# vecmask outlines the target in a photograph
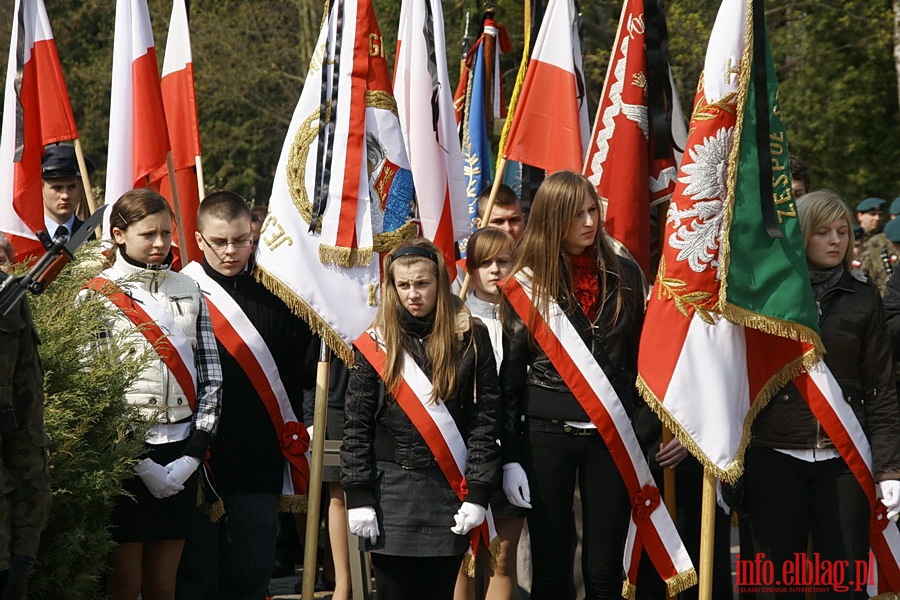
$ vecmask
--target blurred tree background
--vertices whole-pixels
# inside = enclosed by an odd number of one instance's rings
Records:
[[[892,3],[887,0],[768,0],[767,15],[792,149],[810,164],[814,187],[830,187],[853,204],[870,194],[891,199],[900,194],[900,115],[894,54],[898,52]],[[205,179],[209,190],[228,188],[240,193],[255,203],[266,203],[284,136],[299,96],[320,23],[323,5],[319,0],[192,0],[190,12]],[[93,183],[103,186],[106,153],[115,1],[111,0],[46,0],[85,149],[100,167]],[[672,66],[684,110],[690,112],[709,33],[718,5],[708,0],[669,0],[666,5]],[[603,82],[621,8],[620,0],[581,0],[584,59],[592,117]],[[451,78],[455,85],[467,13],[470,39],[476,39],[485,2],[478,0],[445,0],[443,4]],[[508,29],[515,50],[501,59],[509,98],[523,44],[521,0],[493,0],[498,21]],[[374,0],[387,50],[393,55],[401,0]],[[171,3],[167,0],[149,0],[160,65],[163,59]],[[0,11],[0,48],[7,48],[13,0],[0,0],[9,9]]]

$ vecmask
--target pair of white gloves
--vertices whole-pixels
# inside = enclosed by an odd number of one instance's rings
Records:
[[[189,456],[181,456],[165,466],[158,464],[147,457],[135,466],[134,471],[139,477],[154,497],[159,498],[165,498],[176,494],[184,489],[184,484],[201,463],[197,458]]]
[[[503,466],[503,486],[504,492],[510,504],[524,508],[531,508],[530,501],[530,490],[525,472],[519,463],[508,463]],[[375,510],[372,505],[348,509],[348,525],[351,532],[359,537],[368,539],[374,545],[380,533]],[[473,529],[483,523],[487,509],[479,504],[463,502],[459,510],[454,516],[455,525],[449,529],[457,535],[466,535]]]
[[[892,520],[896,520],[900,514],[900,480],[885,480],[878,483],[881,497],[881,501],[887,509],[886,516]]]

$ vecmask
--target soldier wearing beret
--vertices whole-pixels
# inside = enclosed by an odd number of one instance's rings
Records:
[[[46,524],[51,502],[47,454],[48,439],[44,430],[43,412],[42,373],[37,350],[38,341],[27,300],[23,299],[6,316],[0,316],[0,489],[4,490],[0,498],[0,577],[0,597],[4,600],[25,600],[27,592],[27,583],[38,548],[41,533]],[[0,282],[8,276],[0,271]]]
[[[893,269],[892,255],[887,239],[882,231],[882,222],[886,201],[880,198],[869,197],[861,201],[855,209],[856,218],[862,230],[861,243],[861,251],[859,256],[860,268],[866,275],[874,281],[883,295],[887,281]]]
[[[83,201],[84,195],[80,171],[74,147],[68,144],[51,144],[45,148],[45,152],[42,158],[42,166],[44,221],[46,231],[53,237],[63,234],[70,236],[82,226],[83,222],[74,214]],[[94,163],[86,156],[85,161],[89,173],[94,170]]]

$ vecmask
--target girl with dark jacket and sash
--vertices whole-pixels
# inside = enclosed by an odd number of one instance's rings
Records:
[[[865,492],[795,386],[790,383],[772,398],[755,420],[745,462],[745,504],[751,518],[753,549],[774,564],[775,573],[781,573],[784,561],[794,561],[796,554],[805,554],[809,535],[816,560],[841,561],[868,561],[871,510]],[[883,308],[877,288],[859,272],[851,269],[854,221],[847,207],[835,193],[823,190],[807,194],[797,201],[797,211],[804,239],[811,284],[818,307],[821,338],[826,350],[825,360],[857,418],[871,447],[873,473],[889,517],[900,512],[900,429],[890,341]],[[817,598],[867,598],[866,588],[853,586],[848,591],[817,592]],[[781,590],[770,594],[758,593],[757,598],[804,598],[804,593]]]
[[[621,598],[623,577],[622,560],[632,503],[620,472],[594,422],[555,366],[559,357],[549,357],[535,339],[534,329],[549,311],[561,311],[609,380],[628,415],[639,400],[635,389],[638,343],[643,320],[644,300],[639,269],[632,261],[615,256],[603,235],[600,204],[594,186],[580,174],[564,171],[553,174],[543,182],[535,197],[525,235],[520,243],[513,275],[522,288],[531,288],[532,302],[523,319],[511,305],[504,305],[505,337],[500,377],[504,406],[517,408],[521,416],[521,436],[502,439],[503,463],[522,463],[528,477],[532,508],[528,515],[533,561],[532,599],[568,598],[572,580],[575,540],[573,498],[576,484],[580,491],[583,510],[582,564],[587,599]],[[509,298],[512,280],[503,289]],[[570,362],[577,370],[586,367]]]
[[[451,599],[457,574],[473,533],[482,534],[488,502],[499,476],[499,447],[496,442],[498,394],[497,371],[488,333],[452,293],[443,257],[434,245],[422,239],[406,242],[386,256],[381,302],[373,327],[355,342],[355,368],[350,371],[341,457],[349,527],[371,551],[379,599]],[[486,545],[490,536],[479,537]]]

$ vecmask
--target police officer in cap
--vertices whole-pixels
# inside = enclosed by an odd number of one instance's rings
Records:
[[[64,234],[70,236],[84,223],[75,214],[76,209],[81,205],[84,195],[79,166],[77,161],[74,147],[69,144],[52,144],[46,147],[42,160],[44,222],[46,230],[53,238]],[[85,155],[85,161],[89,175],[94,169],[94,163]]]

